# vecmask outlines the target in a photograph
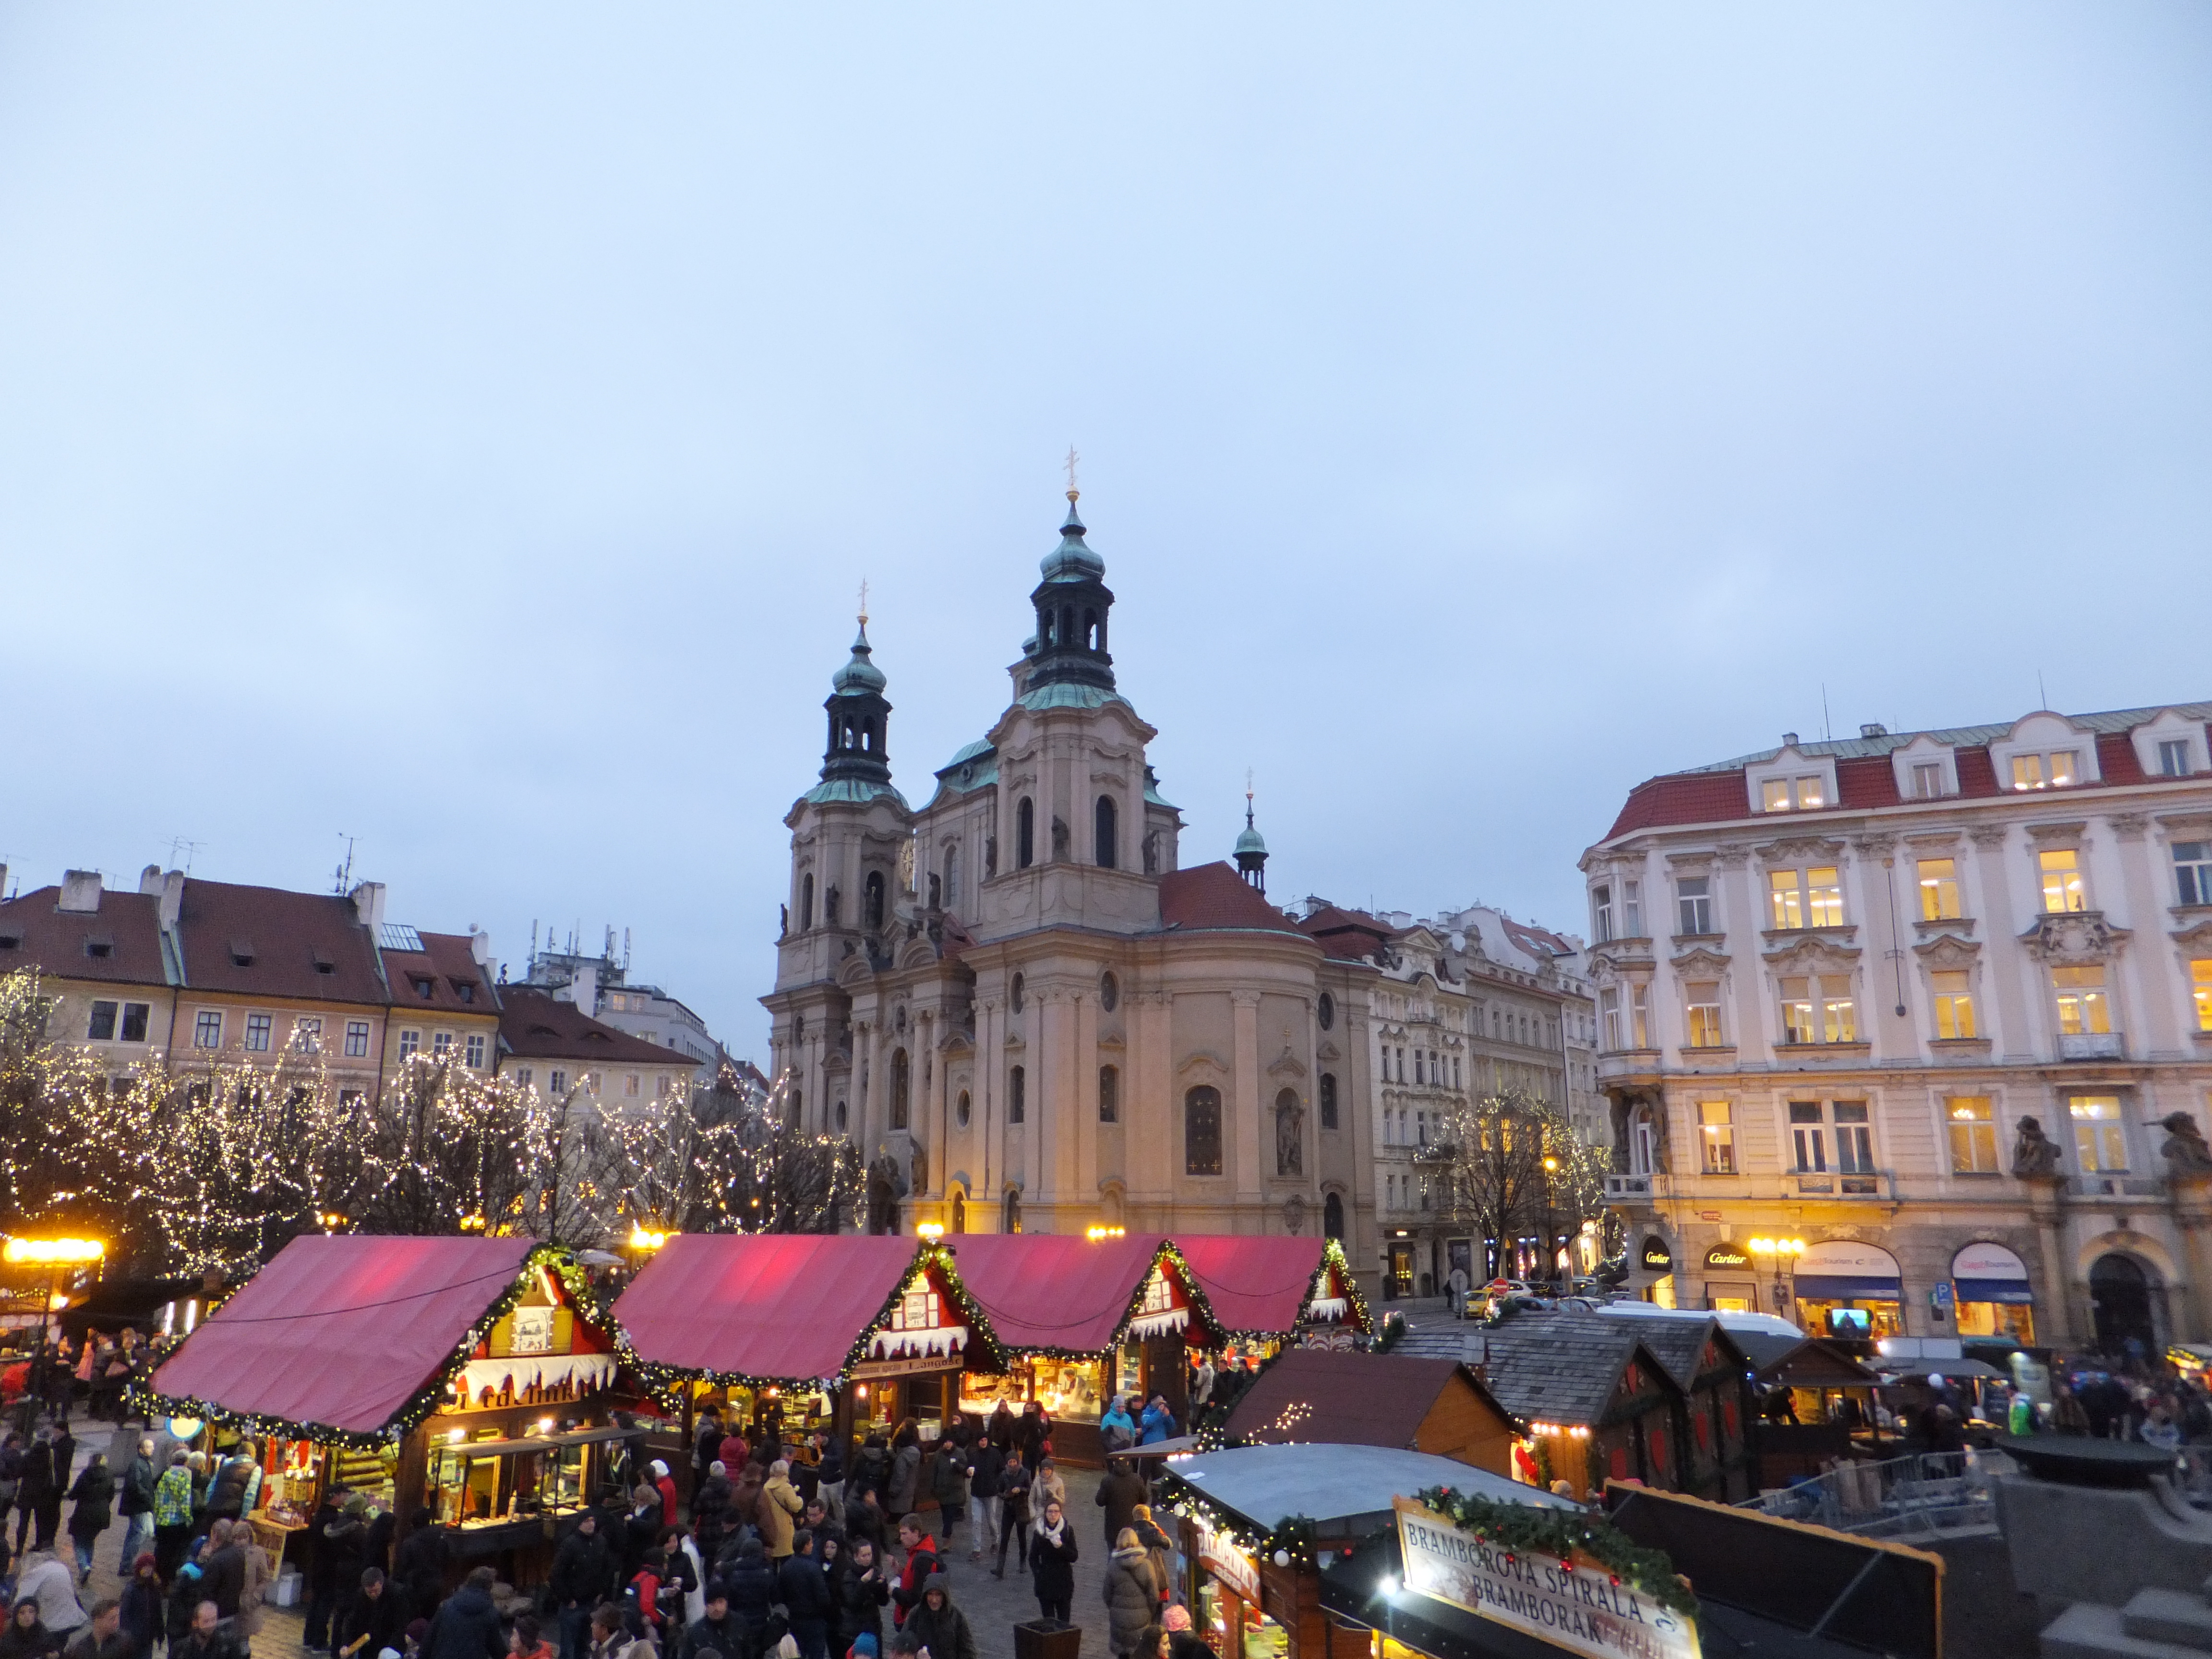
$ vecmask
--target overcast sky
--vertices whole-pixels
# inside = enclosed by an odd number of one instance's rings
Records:
[[[325,889],[349,836],[397,919],[454,931],[478,922],[519,969],[532,923],[631,928],[636,968],[695,1006],[740,1054],[761,1052],[791,805],[819,767],[823,701],[867,578],[896,781],[910,799],[1001,710],[1074,443],[1087,520],[1116,594],[1115,660],[1194,863],[1228,853],[1253,769],[1273,894],[1431,911],[1480,899],[1579,928],[1578,858],[1641,778],[1821,732],[2008,720],[2048,701],[2070,712],[2211,697],[2212,9],[2202,4],[1449,7],[80,6],[24,1],[0,15],[0,854],[24,888],[88,866],[125,883],[188,838],[196,875]]]

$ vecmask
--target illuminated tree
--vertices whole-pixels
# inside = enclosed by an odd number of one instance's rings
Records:
[[[1492,1271],[1501,1271],[1516,1243],[1522,1238],[1572,1237],[1584,1221],[1604,1215],[1603,1174],[1609,1166],[1607,1152],[1584,1146],[1564,1114],[1550,1104],[1518,1090],[1482,1097],[1445,1114],[1441,1139],[1416,1154],[1417,1178],[1427,1182],[1436,1208],[1484,1240],[1494,1252]],[[1550,1245],[1540,1253],[1548,1263]]]

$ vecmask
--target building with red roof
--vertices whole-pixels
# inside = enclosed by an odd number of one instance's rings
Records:
[[[2188,1210],[2212,1157],[2203,1150],[2212,1116],[2212,702],[2069,715],[2039,709],[2009,722],[1814,741],[1787,732],[1778,746],[1640,782],[1580,864],[1588,881],[1601,1073],[1620,1152],[1611,1195],[1631,1224],[1632,1285],[1681,1304],[1783,1313],[1817,1334],[1999,1340],[2118,1352],[2212,1335],[2212,1284]]]
[[[871,1166],[872,1224],[940,1224],[951,1234],[1025,1231],[1078,1235],[1100,1224],[1160,1232],[1342,1238],[1358,1272],[1372,1274],[1379,1245],[1374,1229],[1368,1054],[1351,1038],[1373,969],[1345,957],[1266,896],[1268,848],[1252,817],[1220,860],[1186,860],[1181,811],[1162,794],[1146,751],[1156,734],[1118,686],[1109,646],[1115,598],[1071,497],[1069,514],[1028,599],[1030,635],[1012,670],[1012,699],[985,733],[936,770],[927,799],[915,805],[891,783],[889,681],[863,625],[825,700],[826,741],[818,781],[787,814],[793,854],[770,1009],[773,1061],[790,1113],[808,1129],[851,1137]]]

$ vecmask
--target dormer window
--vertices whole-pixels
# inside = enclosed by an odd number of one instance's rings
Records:
[[[2158,744],[2158,775],[2168,777],[2185,777],[2191,775],[2191,746],[2186,738],[2162,740]]]
[[[113,943],[110,938],[88,938],[84,942],[85,955],[90,958],[101,960],[111,959],[113,955]]]
[[[336,966],[334,960],[325,952],[319,949],[313,952],[312,960],[313,969],[319,975],[334,975]]]
[[[242,969],[251,967],[255,960],[256,953],[249,940],[232,940],[228,947],[234,966]]]
[[[1820,810],[1827,805],[1823,778],[1815,775],[1764,780],[1761,786],[1762,811],[1768,812]]]
[[[434,980],[428,976],[410,976],[410,982],[417,996],[423,1000],[429,1000],[434,995]]]
[[[456,994],[463,1004],[471,1004],[474,1003],[476,986],[473,981],[455,979],[450,981]]]
[[[2029,791],[2073,787],[2080,781],[2078,750],[2019,753],[2011,757],[2011,786],[2014,791]]]

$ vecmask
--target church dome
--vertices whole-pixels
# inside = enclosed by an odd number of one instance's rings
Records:
[[[1071,490],[1069,508],[1060,544],[1040,562],[1042,579],[1047,582],[1103,581],[1104,572],[1103,560],[1087,546],[1083,540],[1085,530],[1076,509],[1074,493]]]
[[[833,691],[840,695],[883,691],[888,684],[884,673],[872,663],[871,648],[862,623],[853,647],[850,659],[833,676]]]
[[[1255,854],[1264,856],[1267,851],[1264,838],[1249,821],[1248,826],[1239,836],[1235,844],[1234,852],[1239,855]]]

